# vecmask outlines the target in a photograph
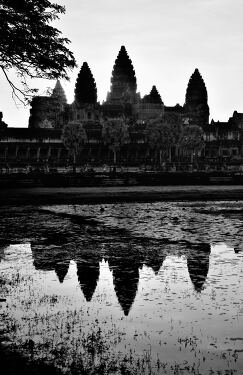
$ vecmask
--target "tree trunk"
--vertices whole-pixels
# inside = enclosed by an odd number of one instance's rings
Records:
[[[162,165],[162,151],[160,148],[159,153],[159,162],[161,168]]]
[[[116,150],[113,150],[113,161],[116,166],[117,158],[117,154]]]
[[[73,156],[73,172],[75,175],[76,171],[76,154],[74,151]]]
[[[193,164],[194,158],[194,150],[192,150],[191,155],[191,164]]]
[[[171,145],[168,149],[169,159],[169,163],[171,163],[172,158],[171,153],[172,155]]]

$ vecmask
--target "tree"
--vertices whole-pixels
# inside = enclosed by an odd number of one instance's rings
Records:
[[[64,145],[68,150],[73,159],[73,171],[75,174],[76,170],[76,165],[77,157],[80,153],[84,146],[87,141],[87,135],[85,130],[83,126],[83,124],[75,122],[70,122],[64,126],[62,136],[62,140],[64,144]]]
[[[128,126],[123,120],[117,119],[119,120],[108,120],[103,123],[102,134],[102,136],[104,144],[108,146],[109,148],[113,153],[113,161],[115,165],[117,161],[117,152],[121,150],[121,148],[124,144],[128,143],[130,138],[128,130]]]
[[[168,146],[169,150],[169,160],[171,163],[171,148],[174,147],[176,155],[178,153],[179,143],[180,141],[183,128],[182,125],[182,117],[179,113],[173,112],[171,113],[165,113],[163,120],[163,123],[168,125],[170,127],[171,133],[170,141],[171,141],[170,145]]]
[[[48,0],[0,0],[0,67],[12,89],[12,96],[17,98],[22,101],[30,96],[35,90],[31,90],[28,86],[26,80],[28,77],[33,78],[43,78],[50,79],[63,78],[68,79],[68,69],[75,67],[75,60],[73,54],[67,47],[69,40],[61,36],[61,32],[49,24],[59,18],[59,14],[65,13],[65,8]],[[10,79],[8,73],[11,68],[14,68],[21,80],[22,88],[18,88]]]
[[[180,141],[180,146],[185,152],[190,154],[191,156],[191,163],[193,163],[195,154],[202,150],[204,146],[204,142],[203,137],[204,133],[201,127],[197,125],[188,125],[183,128],[183,129]]]
[[[180,138],[182,126],[180,116],[176,114],[166,114],[164,117],[149,121],[147,125],[145,131],[145,135],[149,146],[151,150],[155,150],[155,152],[159,153],[159,164],[162,165],[162,156],[168,155],[169,161],[171,161],[171,149],[173,146],[177,146]]]

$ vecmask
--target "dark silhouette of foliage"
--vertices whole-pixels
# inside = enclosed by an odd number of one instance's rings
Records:
[[[114,120],[108,120],[103,123],[102,136],[104,144],[108,146],[109,148],[113,153],[113,161],[115,165],[117,161],[117,152],[120,151],[123,145],[129,142],[130,138],[128,127],[128,125],[122,120],[118,119]]]
[[[76,164],[77,156],[79,155],[83,148],[85,143],[87,143],[87,135],[82,123],[79,123],[71,122],[64,126],[62,136],[62,140],[65,146],[69,152],[73,159],[73,171],[75,174],[76,170]]]
[[[91,71],[87,63],[88,62],[84,62],[81,68],[76,81],[75,88],[75,100],[77,104],[84,104],[82,103],[95,104],[97,101],[97,90],[95,81]]]
[[[0,0],[0,66],[12,89],[12,95],[22,101],[21,97],[25,98],[32,95],[34,90],[30,89],[25,81],[27,77],[34,78],[36,77],[50,79],[63,78],[68,79],[68,69],[75,67],[75,60],[73,54],[67,47],[69,40],[61,36],[61,32],[49,24],[54,20],[58,19],[60,14],[65,13],[65,8],[48,0]],[[14,68],[21,80],[22,85],[21,89],[16,87],[9,77],[8,72],[11,68]]]
[[[151,150],[154,150],[155,152],[159,152],[159,160],[160,166],[162,163],[162,156],[168,156],[171,160],[171,148],[178,145],[179,141],[181,138],[182,128],[182,124],[181,117],[175,113],[167,114],[162,118],[155,119],[148,122],[146,127],[145,132],[146,139]]]
[[[183,128],[183,129],[180,141],[180,146],[182,150],[186,153],[191,155],[191,162],[193,162],[194,158],[194,157],[198,152],[202,150],[205,145],[203,137],[204,133],[201,127],[196,125],[188,125]]]

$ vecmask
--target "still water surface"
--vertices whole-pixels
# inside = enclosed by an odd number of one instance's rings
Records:
[[[122,374],[118,363],[122,363],[135,373],[176,374],[243,374],[243,202],[156,202],[143,204],[132,203],[83,206],[75,205],[3,210],[0,222],[2,233],[2,245],[0,249],[0,271],[3,296],[7,299],[7,303],[0,306],[4,345],[14,346],[31,358],[43,358],[69,373],[74,363],[81,357],[84,366],[95,369],[99,362],[105,361],[108,374]]]

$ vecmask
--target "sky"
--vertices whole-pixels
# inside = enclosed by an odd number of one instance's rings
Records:
[[[237,0],[56,0],[55,2],[66,6],[66,13],[54,24],[71,42],[69,47],[73,52],[79,66],[70,73],[70,81],[61,81],[69,103],[73,103],[75,82],[82,63],[87,61],[96,81],[99,102],[104,101],[109,90],[112,69],[121,45],[125,45],[134,67],[137,79],[138,90],[142,96],[149,93],[155,84],[165,105],[184,104],[188,81],[195,68],[199,69],[207,88],[211,119],[223,121],[227,121],[234,111],[243,112],[243,0]],[[1,72],[0,74],[0,109],[3,113],[3,120],[11,127],[28,127],[29,108],[14,102],[11,96],[11,90]],[[30,86],[39,88],[39,94],[44,95],[47,88],[55,87],[55,81],[37,79],[30,82]],[[16,72],[12,71],[11,76],[16,84]]]

